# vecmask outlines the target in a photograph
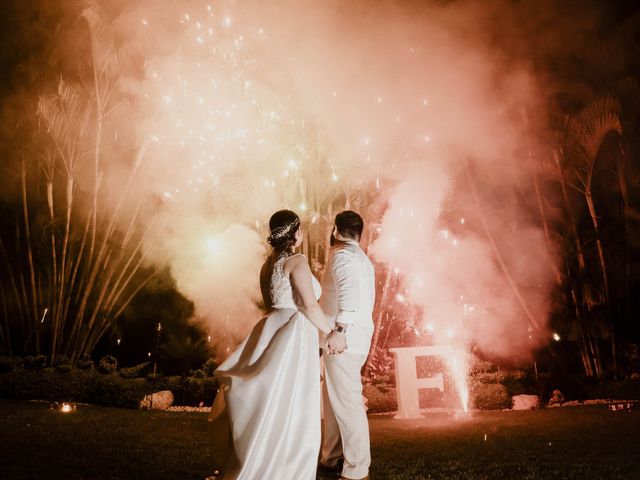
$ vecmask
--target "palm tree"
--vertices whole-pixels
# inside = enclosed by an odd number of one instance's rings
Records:
[[[596,176],[599,172],[598,160],[605,140],[610,134],[615,134],[619,140],[622,134],[622,128],[619,113],[620,108],[618,102],[610,96],[604,96],[589,103],[576,114],[572,115],[556,109],[549,112],[549,120],[552,128],[560,134],[560,156],[558,180],[563,184],[573,189],[581,194],[586,204],[592,224],[598,256],[604,299],[608,309],[611,328],[611,349],[613,364],[613,371],[617,370],[615,334],[613,324],[609,278],[605,251],[602,241],[600,223],[594,199],[593,189]],[[579,258],[584,259],[581,248],[579,245]],[[576,230],[576,241],[580,244]]]
[[[131,209],[124,208],[144,155],[145,143],[139,147],[136,154],[127,154],[131,162],[130,175],[114,207],[99,201],[102,176],[110,174],[109,166],[103,162],[103,145],[107,138],[122,152],[132,151],[129,145],[118,145],[112,130],[114,122],[106,122],[112,113],[119,111],[125,97],[118,87],[128,64],[129,47],[116,48],[110,27],[114,24],[94,4],[82,12],[88,26],[89,59],[82,58],[91,68],[81,69],[81,75],[73,80],[63,72],[57,73],[57,90],[39,96],[36,115],[25,98],[21,110],[31,112],[31,117],[25,114],[25,125],[17,160],[21,161],[8,187],[14,190],[21,203],[10,209],[20,213],[18,218],[4,219],[16,235],[3,228],[0,240],[0,260],[6,273],[0,279],[3,321],[2,342],[25,346],[16,350],[27,353],[33,340],[36,353],[45,348],[53,364],[56,355],[63,353],[75,360],[92,351],[102,335],[106,333],[136,293],[150,278],[142,267],[141,247],[145,232],[138,226],[140,203],[134,204]],[[23,338],[8,332],[10,318],[17,318],[22,324]],[[37,73],[43,60],[39,57],[24,67],[25,71],[32,67]],[[41,78],[32,87],[41,92]],[[90,80],[84,79],[82,72],[90,72]]]

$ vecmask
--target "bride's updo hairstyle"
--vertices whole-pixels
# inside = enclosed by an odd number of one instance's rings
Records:
[[[289,249],[295,245],[296,241],[295,237],[300,225],[300,219],[296,213],[290,210],[279,210],[272,215],[269,221],[270,235],[267,240],[270,245],[277,251],[284,251]]]

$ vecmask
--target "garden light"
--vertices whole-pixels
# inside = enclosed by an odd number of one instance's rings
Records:
[[[55,403],[51,404],[50,408],[58,411],[62,413],[70,413],[75,411],[76,410],[76,406],[74,404],[66,402],[60,403]]]

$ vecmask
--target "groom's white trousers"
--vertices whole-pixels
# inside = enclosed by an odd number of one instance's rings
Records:
[[[325,366],[323,392],[324,427],[323,431],[324,435],[320,462],[327,466],[334,466],[340,458],[344,457],[342,476],[352,479],[359,479],[367,476],[371,460],[370,451],[369,429],[365,406],[362,394],[361,368],[366,360],[366,355],[345,353],[333,356],[325,353],[323,357]]]

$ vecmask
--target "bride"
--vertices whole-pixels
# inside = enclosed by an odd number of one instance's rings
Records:
[[[221,387],[212,408],[211,419],[217,423],[215,437],[226,436],[230,451],[219,465],[226,463],[223,479],[246,479],[315,480],[321,435],[320,412],[320,396],[319,332],[329,333],[331,328],[317,302],[321,287],[311,273],[306,257],[292,251],[302,243],[303,236],[298,215],[288,210],[281,210],[273,214],[269,222],[270,234],[268,241],[273,250],[261,269],[260,282],[263,299],[269,313],[259,321],[248,336],[215,373]],[[224,454],[214,444],[214,455]]]

